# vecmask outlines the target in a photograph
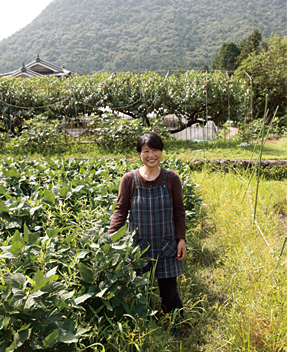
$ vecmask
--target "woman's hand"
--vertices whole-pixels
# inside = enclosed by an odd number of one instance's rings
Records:
[[[186,255],[187,249],[186,251],[185,241],[184,239],[180,239],[178,243],[177,250],[177,257],[176,259],[180,261],[184,259]]]

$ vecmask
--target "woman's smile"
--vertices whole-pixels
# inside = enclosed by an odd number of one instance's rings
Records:
[[[144,144],[141,150],[141,153],[139,153],[141,160],[146,167],[158,167],[159,164],[161,160],[162,155],[162,151],[158,149],[153,149],[148,147],[148,145]]]

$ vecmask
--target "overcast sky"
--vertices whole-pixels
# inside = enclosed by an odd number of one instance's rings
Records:
[[[6,38],[27,25],[44,10],[47,6],[53,0],[0,0],[0,18],[1,16],[0,25],[0,40]]]

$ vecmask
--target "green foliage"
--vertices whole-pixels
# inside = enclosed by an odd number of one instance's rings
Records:
[[[8,72],[20,68],[23,62],[27,63],[33,60],[39,52],[42,58],[60,66],[64,64],[67,69],[80,74],[103,72],[139,71],[152,70],[199,69],[206,64],[211,67],[212,61],[218,53],[223,42],[233,42],[238,43],[249,35],[255,27],[259,28],[265,40],[269,38],[272,32],[284,36],[287,30],[286,1],[278,0],[272,2],[267,0],[249,1],[197,0],[193,1],[159,0],[127,0],[123,1],[113,0],[106,2],[102,0],[88,0],[80,2],[73,0],[58,0],[50,3],[44,11],[28,25],[10,37],[0,42],[0,73]]]
[[[212,67],[213,69],[233,71],[237,68],[237,66],[236,62],[238,57],[240,53],[240,49],[239,48],[235,43],[231,42],[232,43],[223,43],[222,45],[219,53],[213,62]]]
[[[76,76],[67,78],[43,77],[22,80],[5,78],[0,78],[0,89],[2,96],[0,103],[2,126],[0,124],[0,131],[10,131],[14,135],[22,134],[24,121],[36,115],[45,115],[50,120],[60,120],[64,118],[68,120],[73,117],[77,120],[84,115],[103,115],[103,108],[108,108],[115,113],[123,113],[135,119],[141,119],[144,125],[150,125],[148,115],[153,112],[159,119],[169,114],[175,114],[181,123],[184,115],[188,121],[188,126],[196,122],[206,110],[206,101],[209,113],[216,124],[220,125],[227,121],[228,111],[230,103],[230,113],[236,121],[244,118],[249,102],[251,91],[248,78],[230,76],[228,89],[228,78],[225,72],[206,72],[188,71],[180,75],[172,74],[164,77],[154,72],[146,72],[142,74],[124,73],[110,75],[106,74],[97,74],[88,76]]]
[[[237,136],[238,141],[239,140],[249,142],[253,137],[253,140],[259,139],[260,134],[262,126],[262,120],[258,119],[250,123],[248,126],[244,124],[240,124],[239,127],[239,132]],[[265,125],[265,130],[264,132],[266,137],[283,137],[287,136],[287,116],[278,117],[276,116],[273,120],[270,125]]]
[[[138,278],[134,270],[145,265],[150,258],[144,258],[138,247],[132,248],[133,233],[127,233],[125,227],[112,235],[107,235],[107,231],[116,200],[120,180],[123,174],[138,164],[112,160],[70,159],[40,159],[33,161],[8,158],[2,160],[0,171],[0,318],[0,347],[2,351],[25,350],[59,351],[64,350],[75,351],[92,344],[114,345],[105,331],[111,331],[111,327],[120,325],[127,329],[137,326],[136,318],[146,320],[147,315],[154,314],[149,306],[150,274]],[[179,174],[183,181],[183,188],[186,195],[185,203],[186,209],[192,211],[189,215],[190,223],[194,224],[196,220],[196,209],[201,203],[186,164],[176,159],[164,162],[163,166],[169,166]]]
[[[98,142],[107,146],[113,146],[115,142],[120,147],[126,147],[124,148],[134,147],[138,137],[145,133],[153,131],[165,139],[170,139],[170,131],[165,127],[163,125],[162,121],[155,120],[151,126],[144,126],[140,119],[132,120],[124,118],[120,118],[116,115],[110,114],[106,114],[101,116],[93,116],[93,120],[90,124],[89,132],[93,134],[93,138]]]
[[[259,47],[262,40],[262,35],[258,29],[256,27],[253,32],[249,37],[244,39],[239,43],[239,47],[241,52],[237,58],[237,66],[252,53],[255,52],[259,53]]]
[[[55,143],[63,142],[64,137],[62,123],[58,120],[48,120],[46,116],[38,115],[32,119],[25,121],[22,133],[20,137],[16,138],[15,142],[18,146],[23,147],[28,147],[31,149],[41,146],[44,148],[48,145]]]
[[[206,172],[218,172],[239,174],[244,174],[248,176],[255,172],[255,162],[251,163],[239,161],[238,163],[232,162],[229,160],[196,160],[189,163],[191,171],[201,172],[203,169]],[[264,163],[260,168],[259,174],[263,179],[268,180],[274,180],[279,181],[287,179],[287,165],[268,165],[268,166]]]
[[[251,54],[255,52],[259,53],[259,47],[262,39],[262,35],[259,30],[255,28],[252,34],[248,38],[244,38],[238,45],[232,42],[230,43],[223,43],[221,48],[218,54],[214,60],[212,64],[213,69],[233,71],[237,69],[243,60],[247,58]]]
[[[254,117],[258,118],[263,116],[266,96],[268,95],[268,107],[269,111],[267,119],[267,123],[271,120],[273,113],[278,105],[279,107],[277,116],[282,116],[287,115],[287,39],[283,37],[275,36],[268,41],[268,51],[264,47],[259,54],[253,53],[245,60],[240,65],[235,74],[241,76],[242,72],[246,70],[252,78],[253,82],[253,99]]]

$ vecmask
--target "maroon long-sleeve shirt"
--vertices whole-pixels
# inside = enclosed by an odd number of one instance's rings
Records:
[[[108,232],[110,234],[114,233],[124,225],[132,203],[135,187],[135,181],[132,172],[127,172],[121,180],[119,190],[117,204],[115,208]],[[186,239],[185,235],[186,231],[185,220],[185,210],[183,202],[183,194],[181,182],[179,176],[173,171],[169,170],[168,173],[166,183],[170,198],[172,202],[176,232],[176,239]],[[141,175],[138,168],[136,171],[137,178],[139,186],[143,188],[154,188],[162,185],[164,178],[164,168],[161,168],[161,171],[158,177],[152,181],[145,180]]]

